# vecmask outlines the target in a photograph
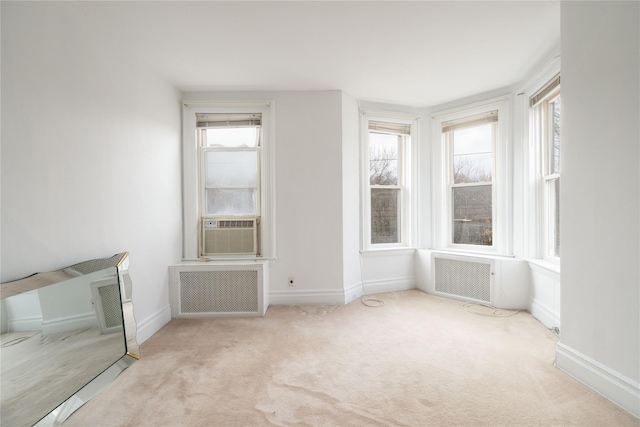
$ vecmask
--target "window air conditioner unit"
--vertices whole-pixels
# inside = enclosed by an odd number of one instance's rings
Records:
[[[257,222],[256,218],[246,219],[216,219],[206,218],[202,220],[202,256],[227,255],[257,255]]]

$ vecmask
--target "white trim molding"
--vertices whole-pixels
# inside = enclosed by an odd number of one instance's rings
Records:
[[[363,295],[363,285],[361,281],[360,283],[356,283],[345,288],[344,293],[344,304],[348,304],[355,300]]]
[[[140,344],[144,343],[148,339],[157,332],[165,325],[171,321],[171,308],[169,304],[167,306],[137,323],[137,328],[136,341]]]
[[[431,115],[431,167],[432,213],[431,229],[433,249],[484,253],[497,256],[508,256],[513,254],[513,210],[512,189],[513,166],[512,157],[513,149],[511,117],[511,95],[506,95],[487,100],[436,112]],[[495,164],[492,182],[492,221],[493,239],[492,246],[454,244],[451,240],[452,231],[449,189],[449,171],[447,145],[443,137],[442,127],[445,122],[458,120],[486,113],[493,110],[498,110],[497,132],[493,154]]]
[[[596,361],[559,342],[556,354],[556,366],[561,370],[576,379],[635,416],[640,418],[640,384]]]
[[[537,260],[528,260],[528,264],[531,271],[531,288],[529,300],[529,310],[532,315],[548,328],[561,328],[560,302],[561,294],[559,265]]]
[[[67,316],[63,316],[51,319],[43,320],[42,325],[42,334],[45,336],[53,334],[64,333],[81,329],[98,327],[98,323],[95,312],[89,312],[87,313],[78,314]]]
[[[529,310],[532,316],[542,323],[542,324],[548,328],[556,328],[560,329],[561,325],[561,321],[560,314],[552,309],[547,305],[540,300],[534,298],[530,298],[529,304],[530,306]]]
[[[345,305],[345,289],[300,289],[295,291],[285,290],[271,290],[269,293],[269,305],[275,305]]]
[[[27,316],[19,318],[9,319],[7,322],[9,331],[20,331],[41,330],[43,325],[43,319],[42,314],[38,316]]]
[[[398,291],[407,290],[416,288],[416,280],[415,276],[407,276],[405,277],[400,277],[372,280],[367,280],[363,282],[364,295]]]
[[[261,113],[263,130],[262,163],[260,168],[261,202],[261,226],[262,258],[275,258],[275,236],[276,230],[275,211],[275,101],[221,101],[217,100],[205,101],[190,101],[184,100],[182,104],[182,126],[183,130],[182,141],[183,169],[183,260],[195,260],[199,259],[198,243],[200,214],[198,207],[199,182],[198,167],[198,145],[195,137],[196,123],[196,113]]]
[[[418,202],[418,179],[419,139],[420,141],[419,126],[420,115],[415,113],[405,113],[394,111],[385,111],[360,108],[360,192],[361,204],[360,208],[361,234],[361,247],[363,251],[389,249],[404,249],[414,247],[417,234]],[[386,122],[398,125],[406,125],[410,126],[409,140],[404,142],[398,152],[398,187],[401,193],[400,224],[400,234],[396,243],[376,244],[371,244],[371,204],[370,167],[370,149],[369,142],[370,134],[369,125],[370,121]]]
[[[410,256],[415,254],[416,250],[415,248],[388,248],[384,249],[376,249],[366,250],[360,251],[362,258],[378,257],[401,256]]]

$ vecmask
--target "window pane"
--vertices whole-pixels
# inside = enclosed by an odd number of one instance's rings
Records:
[[[494,124],[487,124],[459,130],[453,132],[453,183],[488,182],[492,180],[492,150],[493,132]]]
[[[206,134],[206,146],[237,147],[256,147],[258,142],[259,130],[261,128],[255,127],[221,127],[219,128],[209,128],[205,130]]]
[[[212,215],[256,215],[256,189],[215,189],[206,189],[206,210],[205,214]]]
[[[463,244],[484,245],[488,246],[492,245],[492,185],[480,185],[482,186],[456,187],[452,188],[453,212],[453,243]]]
[[[546,182],[547,188],[548,218],[548,250],[550,255],[558,257],[560,256],[560,211],[559,207],[560,201],[560,188],[559,179],[553,179]]]
[[[205,160],[206,188],[246,188],[257,187],[258,167],[258,156],[256,151],[207,151],[205,154]]]
[[[370,185],[398,185],[398,135],[376,133],[370,132],[370,138],[369,142],[370,148]]]
[[[399,207],[400,189],[389,189],[371,188],[371,244],[390,243],[398,243],[400,234]]]
[[[559,97],[549,104],[551,115],[551,122],[552,126],[551,133],[551,140],[552,146],[550,150],[550,174],[560,173],[560,111],[561,113],[560,104],[560,97]]]

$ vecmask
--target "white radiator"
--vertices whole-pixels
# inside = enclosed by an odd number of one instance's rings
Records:
[[[461,257],[450,255],[434,254],[432,259],[433,265],[433,274],[434,292],[443,296],[451,297],[490,304],[494,301],[492,299],[493,271],[494,266],[493,260],[479,258]]]
[[[184,264],[170,267],[171,298],[172,318],[196,317],[237,316],[264,316],[268,307],[268,274],[266,262],[239,264]]]

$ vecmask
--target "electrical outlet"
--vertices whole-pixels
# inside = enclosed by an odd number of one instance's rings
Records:
[[[288,280],[288,287],[294,287],[295,285],[294,286],[294,281],[293,277],[289,277]]]

